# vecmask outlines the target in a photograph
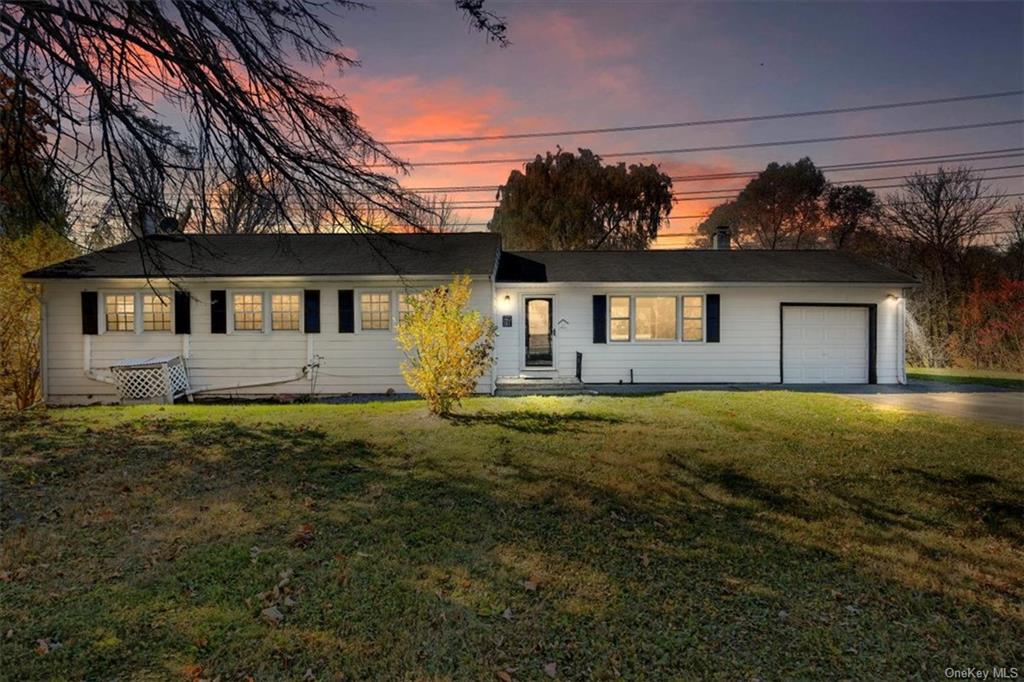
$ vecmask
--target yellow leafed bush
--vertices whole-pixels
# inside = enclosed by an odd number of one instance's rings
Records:
[[[67,239],[49,228],[41,226],[18,238],[0,236],[0,404],[11,400],[18,409],[24,409],[41,398],[40,363],[40,317],[39,286],[22,280],[21,276],[24,272],[75,256],[75,249]]]
[[[409,309],[397,326],[397,339],[406,357],[401,366],[402,374],[409,386],[427,401],[429,409],[436,414],[446,415],[465,397],[473,393],[478,379],[488,371],[493,361],[492,355],[496,330],[494,323],[478,311],[469,309],[468,305],[471,293],[470,278],[464,275],[456,277],[449,285],[423,291],[407,298]]]

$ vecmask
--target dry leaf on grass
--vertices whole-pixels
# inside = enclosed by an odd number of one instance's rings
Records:
[[[314,525],[311,523],[304,523],[298,527],[291,541],[292,546],[305,549],[312,545],[314,538]]]
[[[556,677],[557,671],[557,667],[555,662],[549,662],[543,666],[543,671],[547,676],[552,678]]]

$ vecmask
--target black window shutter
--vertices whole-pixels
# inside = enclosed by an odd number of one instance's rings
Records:
[[[216,334],[226,334],[227,303],[226,290],[213,290],[210,292],[211,308],[211,333]]]
[[[339,333],[354,333],[354,290],[339,290]]]
[[[593,295],[593,343],[600,343],[602,344],[607,342],[607,297],[604,295]]]
[[[305,290],[303,298],[304,300],[304,327],[305,333],[320,333],[320,290]]]
[[[191,334],[190,311],[191,298],[188,292],[177,290],[174,293],[174,330],[175,334]]]
[[[720,342],[720,294],[706,294],[706,318],[707,322],[706,341],[710,343],[716,343]]]
[[[98,293],[94,291],[82,291],[81,297],[82,331],[83,335],[94,335],[98,334]]]

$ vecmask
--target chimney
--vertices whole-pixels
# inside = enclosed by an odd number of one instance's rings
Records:
[[[713,247],[718,250],[731,250],[731,231],[729,226],[724,225],[717,227],[713,242]]]

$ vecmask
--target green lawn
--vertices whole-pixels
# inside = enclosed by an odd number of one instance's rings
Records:
[[[85,408],[2,416],[3,540],[0,569],[0,676],[10,679],[213,678],[411,679],[686,678],[941,678],[946,667],[1024,664],[1024,430],[883,410],[854,399],[783,392],[689,392],[663,396],[473,399],[450,421],[429,417],[419,401],[348,405]]]
[[[913,379],[929,381],[938,381],[961,384],[972,384],[991,385],[1010,388],[1024,388],[1024,374],[1006,371],[953,368],[912,368],[907,368],[907,376]]]

